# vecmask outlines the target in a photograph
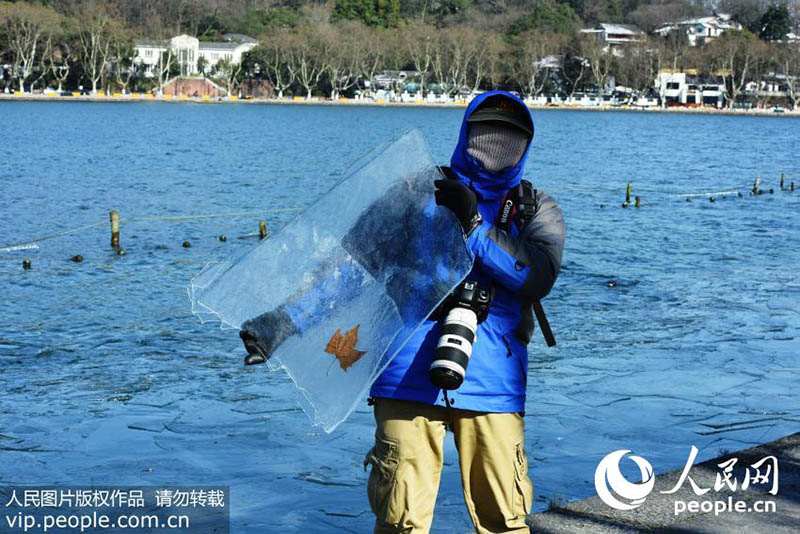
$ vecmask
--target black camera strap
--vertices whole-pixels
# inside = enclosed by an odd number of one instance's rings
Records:
[[[497,217],[496,226],[500,229],[507,232],[511,230],[512,223],[517,225],[519,231],[534,217],[537,207],[537,192],[529,181],[525,180],[521,180],[519,184],[507,192],[503,199],[500,212]]]
[[[556,341],[548,320],[545,313],[540,300],[536,300],[532,304],[535,316],[539,325],[548,347],[552,347],[556,345]]]
[[[509,232],[514,222],[520,231],[533,219],[538,207],[538,192],[528,180],[521,180],[517,186],[508,191],[502,202],[501,210],[498,216],[496,225],[499,229]],[[556,341],[548,320],[540,300],[535,300],[532,304],[534,314],[539,325],[548,347],[556,346]]]

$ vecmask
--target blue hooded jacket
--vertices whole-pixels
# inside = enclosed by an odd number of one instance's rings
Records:
[[[426,321],[388,365],[371,387],[370,396],[408,400],[485,412],[524,412],[527,375],[527,345],[533,330],[532,302],[543,297],[550,291],[560,268],[565,233],[562,213],[555,201],[541,191],[535,191],[537,207],[533,218],[522,229],[512,226],[507,232],[494,224],[501,209],[505,194],[520,183],[531,143],[516,166],[493,172],[485,170],[482,163],[467,153],[468,117],[489,97],[500,95],[513,100],[513,104],[524,109],[533,132],[533,121],[525,104],[510,92],[490,91],[475,97],[466,110],[450,165],[454,177],[471,188],[478,195],[478,209],[484,222],[469,235],[467,243],[475,257],[475,264],[467,279],[477,281],[481,287],[496,289],[487,319],[479,325],[465,379],[460,388],[445,395],[429,381],[428,372],[441,331],[441,321]]]

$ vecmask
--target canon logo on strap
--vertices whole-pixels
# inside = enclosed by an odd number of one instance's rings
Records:
[[[501,216],[501,224],[505,224],[508,222],[508,218],[510,214],[513,207],[513,201],[509,198],[505,203]]]

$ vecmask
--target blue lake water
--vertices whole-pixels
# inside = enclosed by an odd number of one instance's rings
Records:
[[[438,160],[448,161],[463,110],[250,105],[34,103],[3,103],[0,113],[0,484],[231,485],[233,532],[367,532],[371,524],[362,461],[373,440],[372,410],[365,404],[330,436],[309,425],[286,375],[242,366],[243,349],[235,332],[200,324],[191,314],[185,287],[207,262],[227,258],[256,245],[259,218],[274,231],[340,179],[354,159],[411,128],[421,128]],[[666,114],[536,111],[536,138],[525,176],[559,200],[568,222],[563,272],[545,305],[560,345],[548,350],[537,332],[529,348],[526,442],[539,512],[551,498],[578,499],[594,495],[593,474],[599,458],[616,449],[633,449],[661,472],[682,467],[693,444],[701,460],[800,430],[800,408],[795,391],[800,374],[800,262],[798,249],[800,192],[781,192],[777,182],[782,171],[800,187],[800,119]],[[433,532],[470,532],[453,443],[449,437]],[[109,248],[108,210],[120,210],[124,257]],[[643,207],[620,209],[627,180]],[[85,226],[22,250],[7,248]],[[761,174],[764,196],[747,194],[756,176]],[[33,261],[30,272],[20,268],[24,257]],[[76,253],[86,258],[81,264],[68,261]]]

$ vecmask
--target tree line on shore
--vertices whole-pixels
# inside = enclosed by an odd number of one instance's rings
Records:
[[[343,0],[321,3],[298,0],[282,2],[191,0],[128,0],[104,1],[59,0],[46,2],[0,2],[0,62],[3,66],[3,87],[32,92],[48,87],[71,91],[79,86],[106,91],[151,90],[178,73],[175,57],[168,53],[156,76],[146,76],[136,65],[134,38],[165,39],[184,32],[203,40],[220,40],[224,33],[245,33],[258,39],[260,44],[245,55],[237,67],[224,62],[207,70],[234,91],[243,81],[268,81],[277,96],[318,94],[333,98],[354,94],[383,71],[412,71],[420,74],[412,80],[420,96],[432,90],[451,96],[491,88],[506,88],[532,98],[545,93],[571,96],[582,90],[603,91],[612,81],[641,96],[652,90],[657,73],[666,69],[692,71],[725,84],[729,105],[744,95],[747,82],[776,79],[791,106],[797,102],[800,55],[797,44],[784,39],[795,23],[795,6],[787,4],[770,5],[760,0],[727,0],[732,12],[745,29],[727,32],[703,46],[690,47],[685,35],[675,30],[665,38],[650,34],[613,52],[593,34],[578,31],[593,22],[635,22],[649,30],[677,18],[703,14],[709,7],[687,0],[659,3],[646,0],[520,0],[516,1],[420,0]],[[749,95],[763,105],[775,97],[774,92],[760,91]]]

